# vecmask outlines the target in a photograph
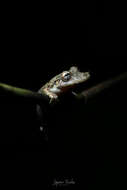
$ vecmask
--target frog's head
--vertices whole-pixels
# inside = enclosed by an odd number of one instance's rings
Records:
[[[48,87],[48,91],[53,92],[51,93],[59,94],[64,92],[71,88],[72,88],[81,83],[84,82],[89,79],[90,75],[90,73],[88,72],[80,72],[77,67],[74,66],[70,68],[69,71],[64,71],[60,74],[55,77],[49,82]]]
[[[90,73],[88,72],[80,72],[77,67],[73,66],[74,67],[71,67],[69,71],[65,71],[61,73],[61,76],[58,84],[58,88],[62,90],[63,88],[63,90],[67,88],[67,89],[76,85],[76,84],[80,84],[80,83],[84,82],[89,79],[90,75]]]

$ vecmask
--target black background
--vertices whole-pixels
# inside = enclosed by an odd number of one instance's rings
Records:
[[[77,186],[82,185],[88,189],[112,189],[120,185],[126,186],[126,158],[126,148],[127,144],[126,135],[127,130],[126,111],[127,102],[126,97],[126,81],[97,96],[86,105],[82,104],[77,105],[68,101],[63,105],[59,106],[49,114],[49,141],[45,142],[37,124],[36,117],[35,104],[29,100],[25,100],[21,98],[9,96],[1,91],[0,110],[0,145],[1,171],[2,176],[6,179],[14,178],[10,181],[14,185],[17,180],[20,185],[26,183],[34,185],[48,185],[54,188],[52,184],[55,179],[59,181],[67,179],[70,180],[73,178]],[[84,3],[80,2],[80,14],[77,4],[55,3],[30,4],[2,5],[1,20],[1,54],[0,81],[12,85],[36,91],[51,78],[57,74],[73,65],[77,65],[81,71],[91,71],[91,80],[85,85],[88,87],[97,84],[97,83],[126,71],[126,13],[124,5],[110,4],[100,4],[90,1],[90,3]],[[37,177],[37,182],[34,181]]]

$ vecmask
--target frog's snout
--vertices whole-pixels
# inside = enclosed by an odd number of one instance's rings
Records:
[[[85,72],[84,75],[84,76],[87,80],[90,76],[90,72]]]

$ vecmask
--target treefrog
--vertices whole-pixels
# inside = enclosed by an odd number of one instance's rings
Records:
[[[80,72],[76,66],[72,66],[68,71],[64,71],[53,78],[47,83],[43,86],[42,86],[38,92],[41,93],[46,94],[50,99],[50,104],[53,100],[57,100],[60,95],[61,94],[62,94],[73,88],[80,83],[82,83],[86,81],[90,78],[90,73],[88,72]]]
[[[58,99],[61,94],[63,94],[71,89],[75,88],[75,86],[86,81],[90,78],[90,73],[88,72],[80,72],[76,66],[72,66],[68,71],[64,71],[53,78],[47,83],[39,89],[39,93],[47,95],[49,97],[50,101],[49,103],[50,103],[55,100],[59,100]],[[48,116],[45,106],[44,108],[44,104],[41,108],[41,105],[37,105],[36,109],[37,113],[38,120],[40,123],[40,130],[43,131],[44,131],[45,139],[48,139],[47,132],[48,129],[45,127],[47,124],[47,120]]]

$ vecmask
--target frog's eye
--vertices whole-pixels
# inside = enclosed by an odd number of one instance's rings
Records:
[[[70,80],[71,76],[70,72],[63,72],[62,75],[62,80],[65,82],[69,80]]]

